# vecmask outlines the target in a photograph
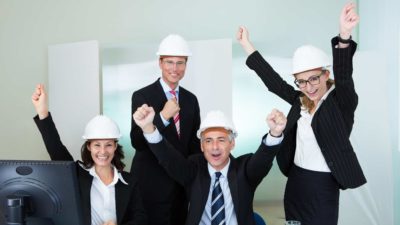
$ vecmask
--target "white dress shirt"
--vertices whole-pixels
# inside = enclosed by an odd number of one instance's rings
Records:
[[[310,114],[307,109],[303,108],[300,112],[301,116],[297,122],[296,147],[294,161],[296,165],[302,168],[314,171],[325,172],[331,172],[323,156],[320,148],[318,144],[314,133],[313,132],[311,125],[312,120],[315,113],[318,109],[335,87],[333,84],[332,86],[324,95],[318,103],[317,107],[313,114]]]
[[[113,180],[110,184],[106,185],[102,182],[100,178],[95,171],[95,167],[91,167],[90,169],[86,169],[93,178],[92,184],[90,192],[91,216],[91,225],[100,225],[110,220],[117,224],[116,212],[115,191],[115,186],[118,181],[119,180],[126,185],[127,185],[126,181],[124,180],[122,176],[114,166],[113,169],[114,175]]]
[[[230,191],[228,179],[227,175],[230,163],[230,159],[228,164],[220,171],[222,175],[220,176],[219,180],[223,195],[224,199],[225,217],[225,221],[227,225],[236,225],[238,224]],[[208,169],[211,179],[211,183],[208,197],[201,220],[199,224],[202,225],[211,225],[211,203],[212,193],[216,178],[215,174],[216,170],[208,163]]]
[[[224,198],[225,216],[225,221],[227,225],[236,225],[238,224],[230,191],[228,179],[227,175],[230,163],[230,158],[228,164],[220,171],[222,175],[221,175],[219,179]],[[214,184],[216,179],[215,172],[218,172],[208,163],[208,169],[211,179],[211,183],[208,198],[201,218],[200,225],[207,225],[211,224],[211,204],[212,192]],[[157,143],[161,141],[162,137],[157,128],[151,133],[144,133],[145,139],[150,143]],[[272,137],[271,135],[267,135],[263,142],[265,144],[269,146],[280,144],[284,138],[282,133],[282,137]]]

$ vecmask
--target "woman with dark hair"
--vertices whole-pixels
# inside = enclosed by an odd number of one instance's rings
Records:
[[[352,61],[357,45],[351,38],[351,32],[358,23],[359,19],[353,3],[348,3],[341,12],[339,35],[331,40],[335,81],[330,78],[329,68],[331,64],[328,56],[321,50],[313,46],[306,45],[299,48],[294,52],[292,73],[294,77],[294,82],[299,90],[288,84],[272,68],[250,42],[248,32],[245,27],[240,27],[236,37],[248,55],[246,63],[250,69],[254,70],[271,92],[277,95],[291,105],[287,118],[287,125],[284,132],[284,138],[281,149],[277,156],[277,162],[283,174],[288,177],[285,190],[284,201],[285,215],[287,220],[295,220],[300,221],[302,225],[336,225],[338,221],[339,203],[339,189],[356,188],[367,182],[349,139],[354,124],[354,114],[359,100],[354,87]]]
[[[83,224],[100,225],[142,225],[147,224],[147,219],[138,190],[138,183],[131,174],[123,171],[125,165],[121,160],[125,157],[121,145],[118,144],[118,140],[121,136],[119,129],[116,123],[106,116],[100,115],[90,120],[86,126],[83,138],[86,140],[81,149],[82,162],[77,161],[77,173],[82,204]],[[36,87],[32,97],[32,102],[37,113],[34,120],[41,134],[48,152],[52,160],[72,161],[73,157],[62,143],[56,127],[48,110],[47,97],[44,86],[40,84]]]

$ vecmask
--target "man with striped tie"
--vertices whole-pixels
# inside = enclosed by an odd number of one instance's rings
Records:
[[[132,96],[132,113],[136,111],[138,107],[145,103],[153,107],[156,113],[154,120],[154,124],[160,132],[174,147],[184,158],[196,153],[200,153],[200,143],[196,136],[196,132],[200,124],[200,112],[198,100],[195,95],[180,85],[180,81],[185,75],[188,59],[192,54],[186,41],[180,35],[172,34],[164,38],[159,47],[157,54],[159,58],[159,65],[161,72],[161,77],[151,84],[134,92]],[[132,119],[132,124],[130,136],[132,145],[136,151],[133,160],[131,170],[138,178],[142,194],[143,203],[149,216],[149,225],[184,225],[187,211],[187,201],[183,187],[173,180],[159,164],[156,158],[150,150],[141,130]]]
[[[286,118],[283,113],[275,109],[267,116],[267,123],[270,129],[269,133],[262,138],[262,142],[256,152],[243,155],[236,158],[229,153],[234,149],[237,132],[231,120],[226,117],[221,111],[210,111],[201,123],[197,136],[200,140],[203,154],[193,155],[187,159],[181,156],[168,141],[160,133],[153,123],[155,113],[153,108],[144,103],[133,115],[133,119],[142,130],[151,150],[155,155],[161,165],[171,177],[184,186],[189,200],[189,205],[186,225],[198,224],[203,225],[255,225],[253,214],[253,203],[254,193],[257,187],[270,170],[272,162],[280,147],[280,143],[283,139],[283,131],[286,125]]]

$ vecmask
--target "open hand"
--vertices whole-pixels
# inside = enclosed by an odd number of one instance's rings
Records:
[[[350,2],[352,3],[347,3],[343,8],[341,12],[340,19],[340,37],[344,39],[348,39],[350,36],[354,28],[359,22],[359,17],[357,13],[356,12],[356,7],[355,3]]]

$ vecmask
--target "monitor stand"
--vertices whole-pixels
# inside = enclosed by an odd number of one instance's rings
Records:
[[[30,196],[26,195],[9,195],[11,196],[7,196],[7,204],[8,216],[6,221],[6,225],[54,225],[54,224],[51,219],[47,218],[27,217],[26,214],[27,211],[33,209],[27,209],[29,208],[28,203],[30,199]]]

